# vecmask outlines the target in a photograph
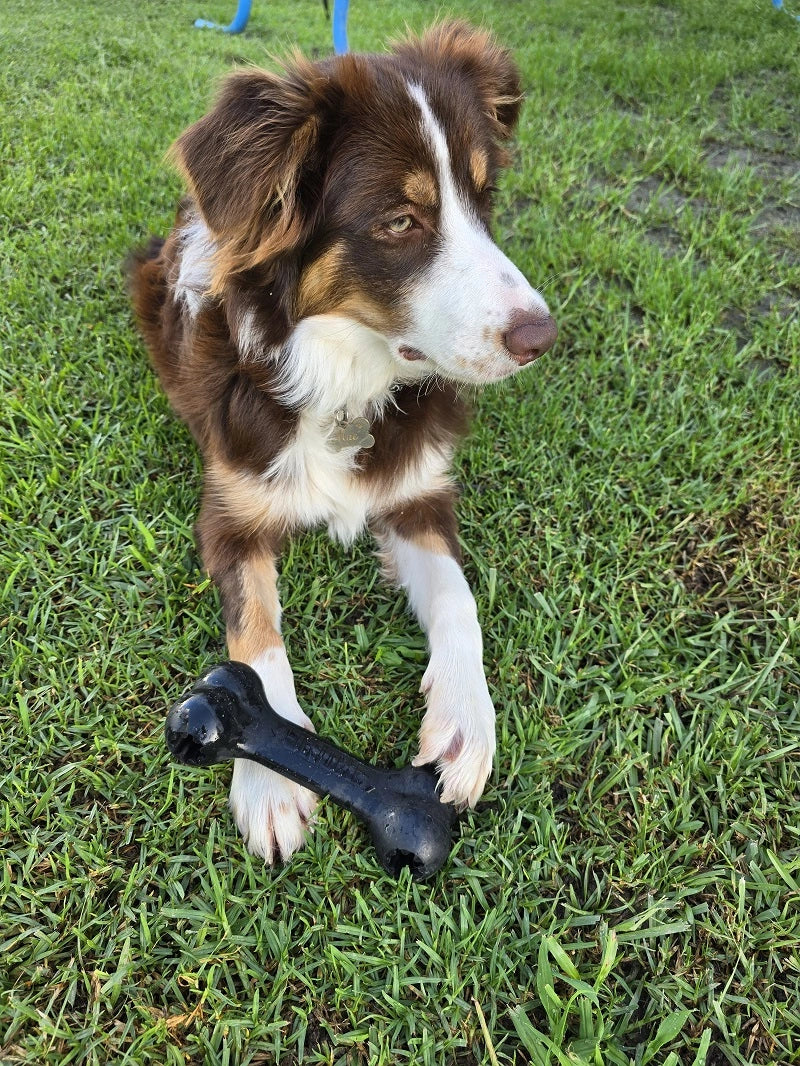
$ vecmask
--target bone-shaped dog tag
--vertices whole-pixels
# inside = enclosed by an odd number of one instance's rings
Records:
[[[370,424],[366,418],[358,417],[352,420],[348,419],[346,412],[342,412],[336,416],[336,424],[330,438],[330,442],[335,451],[346,449],[360,449],[373,447],[375,440],[370,431]]]

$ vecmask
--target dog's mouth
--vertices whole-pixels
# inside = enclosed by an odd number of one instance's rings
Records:
[[[412,362],[425,360],[426,356],[419,349],[406,345],[399,345],[398,352],[401,357],[407,361]]]

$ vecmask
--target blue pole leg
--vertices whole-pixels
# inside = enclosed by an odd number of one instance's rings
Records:
[[[225,27],[205,19],[197,19],[194,24],[196,28],[207,28],[220,29],[224,32],[234,34],[241,33],[245,28],[248,22],[251,10],[252,0],[240,0],[233,21]]]
[[[334,0],[333,17],[333,42],[335,54],[340,55],[345,54],[349,51],[347,35],[347,23],[349,0]]]
[[[784,0],[772,0],[773,7],[777,10],[785,12]],[[800,22],[800,15],[789,16]]]

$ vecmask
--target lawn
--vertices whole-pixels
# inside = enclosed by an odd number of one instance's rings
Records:
[[[352,817],[325,804],[307,847],[275,871],[248,857],[226,811],[228,769],[189,770],[170,764],[161,738],[165,710],[191,680],[225,655],[217,593],[202,574],[192,538],[200,467],[187,431],[172,418],[133,327],[119,266],[131,246],[169,227],[180,183],[162,159],[174,136],[205,109],[219,75],[237,62],[267,63],[296,45],[313,56],[330,52],[330,26],[314,0],[256,2],[247,34],[236,38],[192,28],[194,16],[230,19],[233,0],[3,1],[0,16],[0,659],[2,666],[0,1061],[4,1064],[343,1064],[456,1066],[800,1063],[800,23],[765,0],[352,2],[350,47],[369,50],[446,12],[485,22],[516,52],[527,94],[513,164],[499,191],[496,239],[548,298],[562,331],[556,349],[518,380],[477,396],[474,432],[458,457],[465,563],[485,629],[485,659],[499,714],[498,763],[482,803],[465,818],[449,865],[427,885],[384,877]],[[347,553],[317,533],[294,542],[282,565],[285,634],[301,697],[322,731],[365,758],[404,763],[414,748],[425,646],[400,596],[379,581],[367,540]]]

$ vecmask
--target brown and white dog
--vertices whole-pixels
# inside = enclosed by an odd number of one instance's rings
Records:
[[[386,571],[402,589],[428,638],[430,657],[421,685],[427,701],[415,763],[438,765],[442,800],[474,805],[490,773],[495,746],[495,716],[482,665],[482,639],[474,600],[460,567],[450,463],[466,421],[460,390],[512,376],[552,346],[558,332],[544,300],[492,241],[489,228],[493,189],[520,108],[520,79],[510,56],[486,34],[459,22],[443,24],[380,55],[349,55],[312,63],[296,56],[279,75],[251,68],[229,75],[212,110],[181,135],[172,151],[190,189],[169,237],[135,256],[130,279],[137,318],[174,411],[187,423],[204,456],[205,482],[197,533],[202,559],[221,592],[230,657],[254,666],[276,711],[313,730],[298,701],[280,629],[277,566],[282,540],[293,531],[321,524],[346,544],[368,528],[377,540]],[[315,799],[307,790],[250,761],[235,762],[230,805],[250,850],[269,861],[290,855],[302,842]]]

